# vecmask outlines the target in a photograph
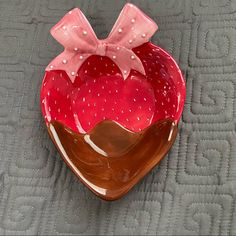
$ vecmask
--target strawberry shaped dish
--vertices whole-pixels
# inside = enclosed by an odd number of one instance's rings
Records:
[[[119,16],[109,36],[105,39],[99,40],[82,12],[77,7],[69,12],[51,29],[51,33],[56,40],[64,46],[65,50],[49,64],[46,70],[41,89],[41,108],[50,136],[65,162],[86,186],[101,198],[108,200],[116,200],[125,194],[154,167],[158,164],[172,146],[177,133],[177,126],[183,109],[185,98],[185,83],[181,71],[172,57],[161,48],[149,42],[150,37],[156,32],[157,26],[153,21],[134,5],[126,4]]]

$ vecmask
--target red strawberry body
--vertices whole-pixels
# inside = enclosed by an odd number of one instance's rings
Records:
[[[177,65],[171,57],[165,51],[150,43],[147,43],[133,50],[143,63],[146,72],[146,76],[132,70],[128,78],[124,80],[119,69],[111,59],[105,57],[93,55],[86,60],[77,73],[74,83],[72,83],[66,73],[58,70],[46,72],[41,91],[41,101],[43,114],[47,123],[55,120],[60,122],[77,132],[82,133],[86,133],[93,129],[98,123],[104,120],[113,120],[131,131],[138,132],[146,128],[151,124],[163,119],[168,118],[178,121],[182,112],[185,96],[185,84],[181,73]]]

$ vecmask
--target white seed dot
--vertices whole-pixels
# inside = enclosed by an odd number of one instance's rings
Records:
[[[85,74],[87,74],[87,72],[89,71],[85,70]]]
[[[127,70],[124,70],[124,74],[127,74]]]
[[[74,51],[78,51],[78,48],[76,47],[75,46]]]
[[[121,110],[121,113],[124,114],[124,110]]]
[[[135,56],[132,55],[131,58],[133,61],[135,58]]]
[[[66,26],[61,27],[63,28],[64,31],[66,28]]]
[[[72,11],[69,11],[69,14],[72,14]]]
[[[135,23],[135,19],[133,19],[132,18],[131,23]]]
[[[118,32],[121,33],[122,31],[121,27],[120,29],[119,27]]]
[[[53,65],[50,65],[51,70],[53,67]]]
[[[130,108],[129,110],[130,114],[132,111]]]
[[[142,33],[142,37],[145,38],[146,36],[145,32],[143,35]]]
[[[100,93],[98,93],[97,95],[99,98],[100,94]]]
[[[112,108],[110,109],[113,111],[116,109]]]
[[[152,110],[150,106],[148,109],[150,112]]]
[[[136,99],[134,97],[133,101],[136,102]]]
[[[131,38],[129,41],[130,45],[133,41]]]
[[[85,98],[84,96],[82,100],[84,103],[86,99]]]
[[[137,117],[138,122],[140,119],[140,117]]]
[[[50,96],[50,92],[48,91],[47,95],[48,93],[48,96]]]
[[[129,122],[129,120],[130,119],[126,118],[126,121]]]
[[[74,76],[75,74],[74,70],[73,72],[72,70],[71,75]]]
[[[144,96],[144,101],[148,101],[147,100]]]
[[[118,50],[120,50],[120,47],[115,48]]]
[[[60,108],[58,108],[58,112],[60,113]]]
[[[114,59],[116,59],[116,56],[114,55],[111,57]]]
[[[65,113],[64,117],[66,118],[67,116]]]
[[[64,58],[62,62],[64,63],[62,64],[64,64],[68,63],[67,62],[66,58],[65,60]]]
[[[83,35],[87,35],[87,31],[83,31]]]
[[[88,92],[91,93],[91,89],[89,89]]]
[[[80,54],[79,59],[82,60],[83,58],[82,54],[81,56]]]
[[[75,100],[73,100],[73,104],[75,104]]]

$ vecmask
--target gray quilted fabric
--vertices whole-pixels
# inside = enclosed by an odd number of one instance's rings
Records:
[[[76,6],[80,7],[89,19],[99,37],[106,37],[125,1],[103,0],[94,1],[90,0],[0,0],[0,234],[15,235],[49,234],[54,235],[76,234],[135,235],[139,234],[164,235],[236,235],[236,213],[235,209],[236,191],[236,135],[235,131],[236,107],[236,0],[180,0],[132,1],[139,6],[159,24],[159,30],[152,40],[174,55],[185,75],[187,83],[187,99],[181,122],[179,135],[169,155],[161,162],[160,166],[156,168],[123,199],[113,202],[105,202],[97,198],[79,182],[61,160],[47,133],[39,108],[39,91],[45,67],[62,49],[49,34],[49,30],[67,11]]]

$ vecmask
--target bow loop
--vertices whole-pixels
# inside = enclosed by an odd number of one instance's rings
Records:
[[[81,11],[80,9],[76,8],[66,14],[50,31],[53,37],[68,50],[73,51],[84,52],[88,53],[89,52],[93,53],[97,45],[98,41],[98,40],[91,26],[84,15]]]
[[[149,41],[149,40],[158,28],[155,22],[140,10],[140,9],[133,5],[128,3],[124,7],[121,12],[108,37],[107,39],[108,43],[114,44],[118,44],[126,48],[131,49],[141,45]]]

